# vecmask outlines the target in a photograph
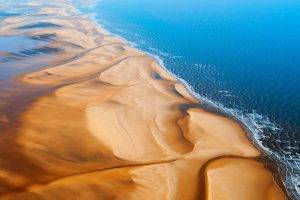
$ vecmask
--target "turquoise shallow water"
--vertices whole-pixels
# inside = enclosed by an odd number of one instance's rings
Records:
[[[252,0],[248,1],[236,0],[189,0],[185,1],[175,0],[104,0],[100,1],[91,1],[84,5],[76,2],[81,11],[90,15],[111,32],[120,35],[141,49],[157,56],[161,59],[168,70],[186,82],[200,98],[206,101],[206,105],[221,110],[243,122],[249,129],[250,135],[265,152],[280,165],[281,173],[289,192],[295,199],[299,198],[300,176],[300,130],[299,126],[300,96],[300,1],[294,0],[270,0],[266,1]]]

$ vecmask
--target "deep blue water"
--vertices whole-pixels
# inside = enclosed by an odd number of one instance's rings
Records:
[[[206,104],[222,110],[244,123],[249,130],[249,135],[266,154],[280,165],[280,171],[290,195],[296,199],[300,199],[300,83],[300,0],[163,0],[83,0],[84,4],[78,0],[74,1],[83,13],[91,14],[100,24],[113,33],[120,35],[141,49],[157,56],[161,59],[168,70],[189,84],[192,88]],[[35,58],[37,53],[42,56],[47,49],[43,48],[49,41],[17,35],[0,36],[0,84],[14,75],[39,67],[41,61]],[[24,6],[25,0],[15,0],[11,2],[0,0],[0,22],[7,17],[35,13],[38,7]],[[52,26],[44,23],[22,28],[38,28],[42,26]],[[50,54],[44,54],[50,59]],[[8,57],[5,53],[11,53]]]
[[[190,0],[102,0],[88,6],[78,5],[82,12],[91,14],[102,25],[110,31],[123,37],[145,51],[160,57],[169,71],[186,81],[201,98],[206,98],[241,120],[247,125],[257,142],[267,154],[278,162],[281,167],[281,171],[291,195],[299,198],[300,173],[299,169],[300,143],[300,121],[299,117],[300,109],[300,0],[294,0]]]

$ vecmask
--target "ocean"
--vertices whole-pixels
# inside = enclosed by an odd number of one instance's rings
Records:
[[[249,138],[272,160],[278,164],[280,173],[288,192],[293,199],[300,199],[300,47],[300,0],[294,0],[191,0],[98,0],[72,0],[79,10],[90,17],[112,33],[121,36],[138,48],[156,57],[168,71],[189,86],[191,92],[203,102],[203,106],[223,113],[240,121],[249,132]],[[57,52],[41,48],[52,40],[49,38],[33,38],[11,35],[9,36],[0,36],[0,89],[6,87],[6,82],[16,75],[20,74],[47,66],[47,62],[51,63],[51,58],[57,56]],[[34,6],[25,7],[24,0],[7,1],[0,0],[0,22],[8,17],[36,13]]]
[[[89,0],[75,3],[80,11],[87,14],[110,32],[121,36],[138,48],[155,56],[163,63],[167,70],[190,86],[195,95],[204,102],[204,105],[225,113],[243,123],[249,132],[249,137],[253,139],[257,146],[279,165],[280,173],[290,196],[296,199],[300,199],[300,72],[300,0],[252,0],[248,1],[238,0],[163,0],[109,0],[95,1]]]

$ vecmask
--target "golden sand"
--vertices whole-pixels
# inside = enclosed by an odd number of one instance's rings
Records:
[[[128,45],[123,39],[113,36],[84,17],[80,16],[70,4],[62,4],[61,8],[42,8],[39,14],[49,14],[57,17],[41,20],[57,24],[60,28],[43,28],[27,31],[26,34],[32,36],[44,33],[55,34],[56,39],[49,46],[63,46],[69,43],[62,55],[70,56],[63,63],[21,76],[19,80],[29,85],[52,88],[51,92],[36,98],[18,118],[18,127],[2,131],[0,139],[0,199],[126,199],[165,199],[174,200],[207,199],[211,200],[224,199],[232,200],[253,199],[279,200],[285,199],[285,195],[277,185],[269,171],[262,164],[252,159],[261,155],[248,139],[245,132],[238,123],[230,119],[204,110],[197,99],[191,96],[183,85],[170,75],[152,58]],[[1,23],[0,34],[18,34],[17,26],[29,24],[38,19],[33,17],[12,17]],[[75,17],[65,17],[69,14]]]
[[[285,199],[283,194],[278,187],[274,182],[271,174],[264,168],[262,164],[252,160],[247,159],[235,158],[223,158],[212,161],[208,164],[205,169],[205,175],[207,184],[206,187],[207,199],[219,200],[225,199],[262,200],[269,199],[267,200],[281,199]]]

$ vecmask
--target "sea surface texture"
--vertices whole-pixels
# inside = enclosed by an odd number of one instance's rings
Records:
[[[120,35],[144,51],[157,56],[162,60],[166,68],[193,88],[195,95],[206,102],[206,106],[219,110],[243,122],[249,131],[249,135],[264,152],[279,165],[281,175],[290,195],[296,199],[300,199],[300,141],[299,120],[300,107],[299,103],[300,91],[300,0],[275,0],[265,1],[253,0],[249,1],[233,0],[228,1],[189,0],[185,1],[175,0],[103,0],[84,3],[76,2],[81,11],[96,19],[99,23],[113,33]]]
[[[207,107],[224,113],[240,121],[249,130],[249,136],[271,159],[277,163],[282,178],[290,196],[294,199],[300,199],[300,121],[299,117],[300,109],[299,101],[300,95],[300,0],[274,0],[266,1],[252,0],[248,1],[234,0],[188,0],[184,1],[176,0],[109,0],[91,1],[73,1],[82,12],[89,15],[114,34],[120,35],[144,51],[156,56],[162,61],[168,70],[192,88],[194,93],[203,103]],[[3,95],[5,90],[13,91],[12,97],[20,89],[19,85],[10,83],[12,77],[25,72],[35,71],[46,66],[53,66],[66,59],[71,59],[76,52],[69,52],[59,59],[56,57],[69,49],[71,44],[53,45],[54,35],[43,35],[39,37],[9,33],[0,37],[0,108],[8,106],[1,103],[10,96]],[[0,0],[0,22],[12,16],[25,15],[37,12],[40,7],[34,5],[24,6],[26,1],[8,1]],[[20,32],[46,27],[57,28],[53,23],[36,23],[31,26],[18,27]]]

